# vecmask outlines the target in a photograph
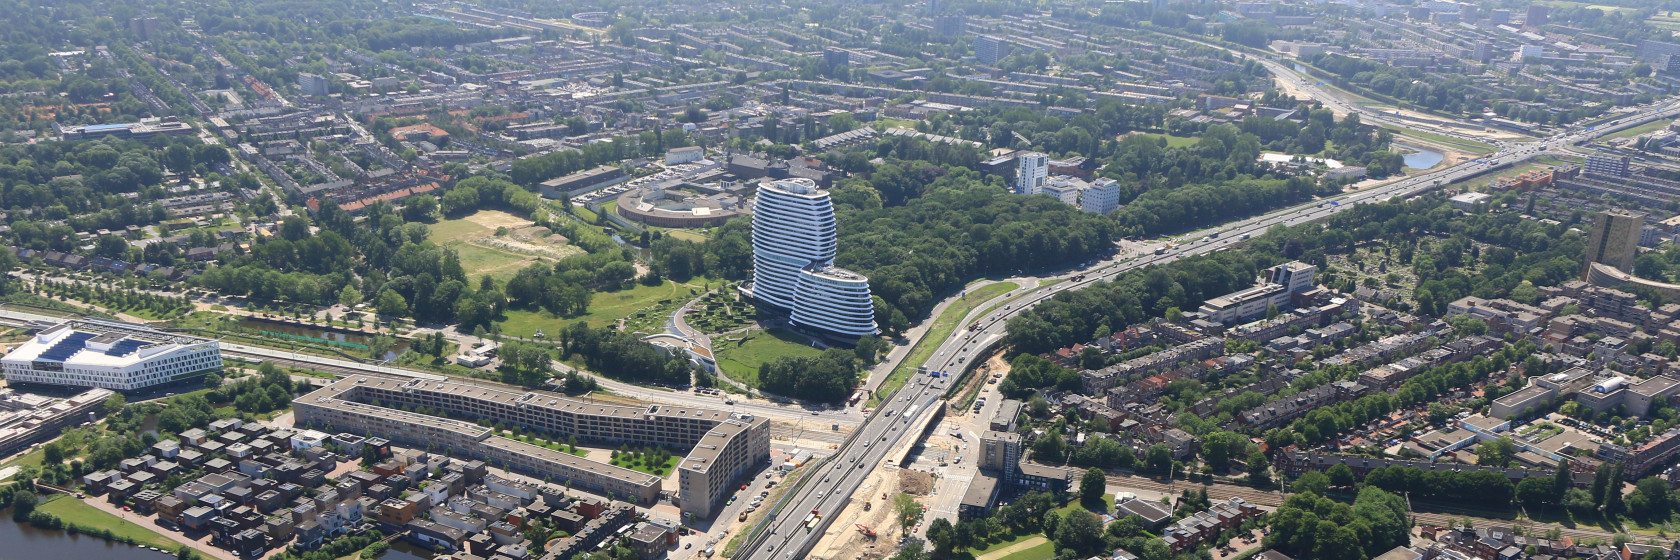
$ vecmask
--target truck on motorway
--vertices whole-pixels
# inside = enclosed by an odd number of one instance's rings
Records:
[[[822,517],[818,514],[811,514],[807,519],[804,525],[806,532],[812,532]]]
[[[1162,255],[1167,252],[1167,247],[1158,247],[1152,252],[1156,255]]]

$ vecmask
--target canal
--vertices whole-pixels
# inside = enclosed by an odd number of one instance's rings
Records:
[[[29,560],[58,558],[112,560],[166,560],[174,558],[174,552],[165,553],[85,535],[71,534],[65,531],[38,529],[26,523],[10,522],[11,509],[0,510],[0,560]],[[391,544],[387,551],[378,560],[430,560],[436,556],[433,552],[399,539]]]
[[[363,357],[367,356],[370,344],[375,337],[365,333],[278,322],[242,317],[237,323],[240,330],[252,334],[261,334],[269,337],[331,347],[345,353]],[[408,343],[402,339],[393,337],[393,345],[381,359],[393,359],[408,349]]]
[[[0,560],[15,560],[60,558],[114,560],[161,560],[173,558],[173,553],[166,554],[134,546],[85,535],[74,535],[62,530],[49,530],[39,529],[25,523],[10,522],[11,511],[7,509],[0,512],[5,518],[0,520]]]

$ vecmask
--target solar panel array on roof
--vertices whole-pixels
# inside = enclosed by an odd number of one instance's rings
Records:
[[[39,361],[54,361],[61,362],[84,348],[85,342],[98,334],[77,331],[70,334],[41,353],[37,359]]]
[[[105,352],[106,355],[113,356],[123,356],[134,352],[141,347],[147,345],[149,342],[133,339],[125,339],[112,345],[110,349]]]

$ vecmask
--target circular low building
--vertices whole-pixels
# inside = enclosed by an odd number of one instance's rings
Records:
[[[619,196],[616,211],[623,218],[655,227],[682,228],[710,227],[720,225],[732,218],[751,213],[751,203],[730,189],[682,182],[669,182],[631,189]]]

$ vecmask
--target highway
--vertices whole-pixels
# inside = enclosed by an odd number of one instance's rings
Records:
[[[1159,245],[1162,254],[1134,255],[1100,262],[1089,268],[1059,275],[1067,281],[1021,292],[995,311],[978,310],[963,321],[980,325],[975,330],[958,329],[944,342],[924,365],[931,372],[957,373],[967,366],[969,360],[1004,337],[1006,320],[1061,291],[1082,288],[1146,266],[1170,263],[1185,257],[1227,249],[1276,225],[1295,226],[1323,219],[1354,205],[1380,202],[1398,196],[1411,196],[1510,164],[1516,164],[1552,150],[1562,150],[1603,135],[1643,123],[1680,115],[1680,98],[1643,107],[1606,127],[1578,128],[1537,142],[1504,144],[1499,152],[1469,162],[1444,164],[1443,168],[1335,197],[1311,202],[1180,236],[1186,242],[1175,246]],[[911,421],[904,416],[925,413],[938,399],[949,379],[918,375],[889,402],[885,403],[858,428],[858,437],[842,445],[836,455],[810,475],[808,482],[771,506],[773,512],[736,554],[737,559],[764,560],[801,558],[824,533],[829,520],[820,517],[807,532],[807,516],[813,513],[831,517],[851,497],[868,473],[857,465],[877,465],[887,448],[897,444],[904,433],[896,428]],[[1080,281],[1070,279],[1079,274],[1086,276]]]
[[[773,512],[732,558],[758,560],[802,558],[821,537],[831,517],[840,511],[853,496],[872,470],[885,461],[889,450],[900,442],[919,416],[938,404],[951,379],[917,375],[887,401],[883,401],[835,455],[816,463],[798,488],[786,494],[779,503],[773,505]],[[807,522],[813,514],[823,516],[814,525]]]

